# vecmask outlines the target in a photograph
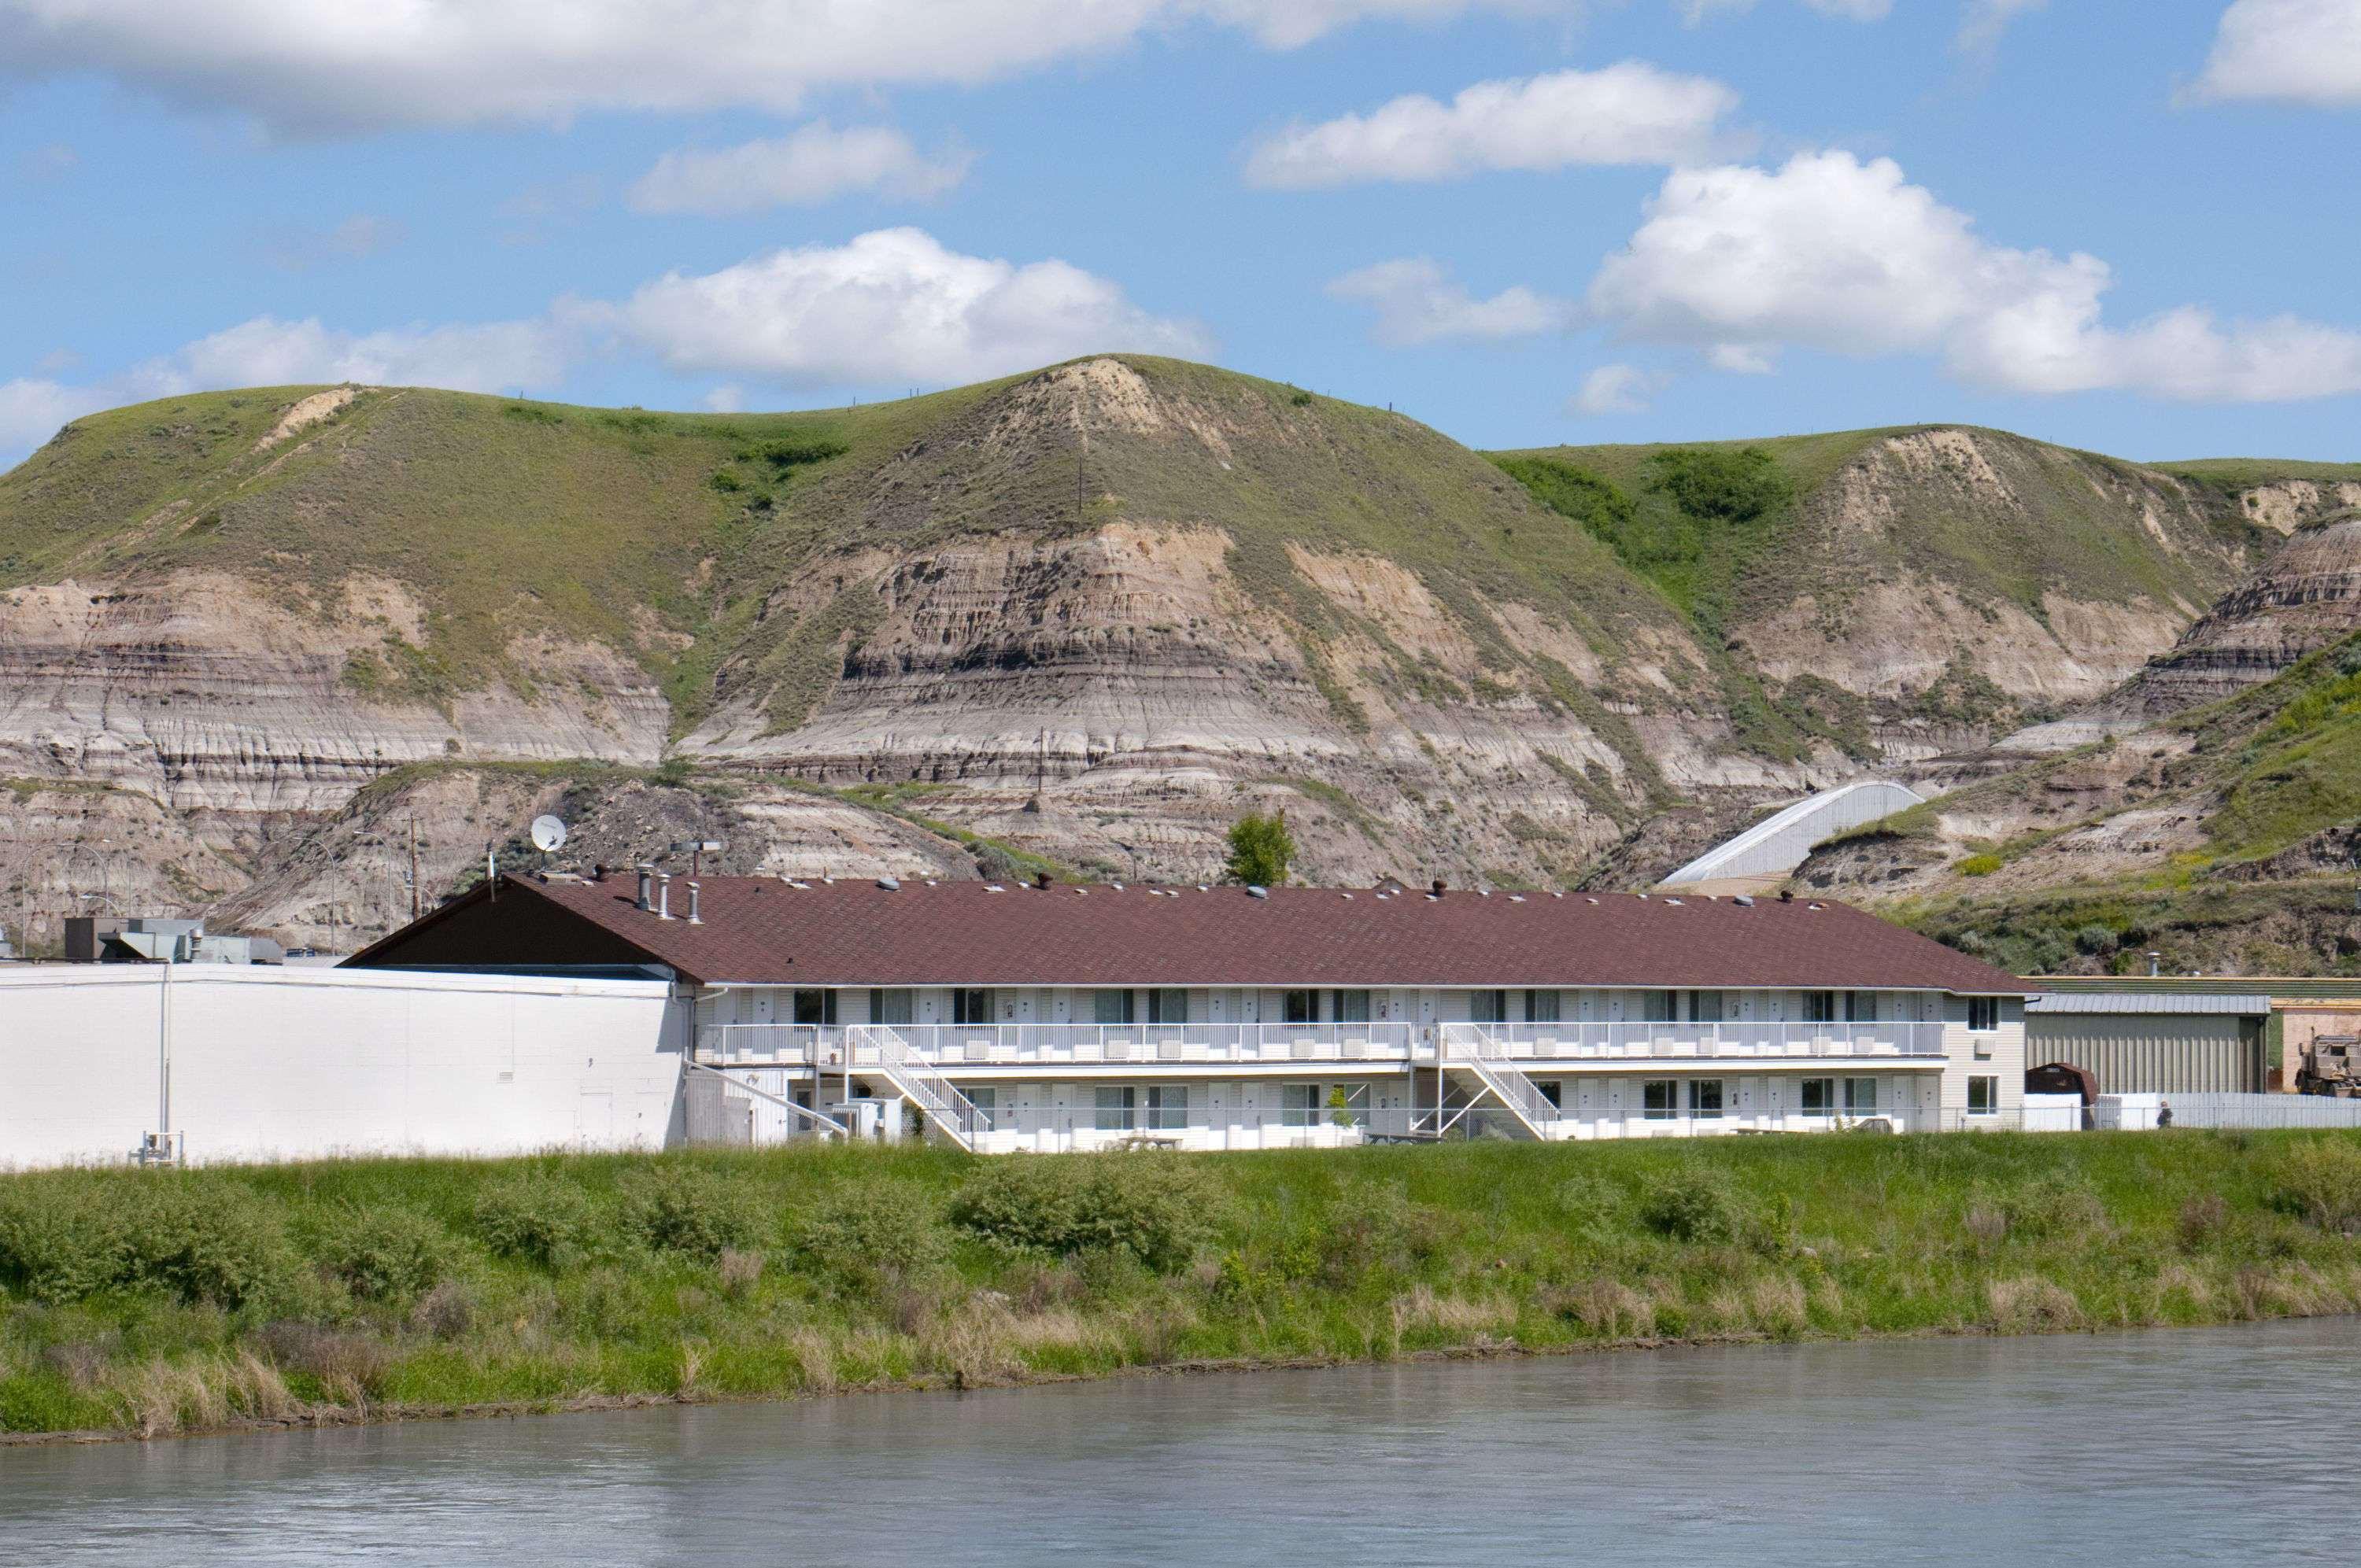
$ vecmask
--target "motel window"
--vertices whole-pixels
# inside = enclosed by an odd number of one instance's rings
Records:
[[[1968,1028],[1972,1032],[1993,1032],[1999,1027],[1999,999],[1995,997],[1971,997],[1968,999]]]
[[[1687,1102],[1689,1115],[1698,1119],[1720,1119],[1723,1109],[1723,1080],[1692,1080],[1687,1085]]]
[[[1290,1083],[1282,1086],[1281,1097],[1282,1124],[1292,1127],[1307,1127],[1319,1124],[1323,1118],[1324,1102],[1319,1083]]]
[[[1555,989],[1528,989],[1525,992],[1526,1020],[1536,1023],[1558,1023],[1562,1016],[1561,993]]]
[[[1644,1080],[1643,1089],[1643,1120],[1675,1120],[1678,1116],[1679,1083],[1675,1079]]]
[[[1553,1109],[1563,1109],[1563,1080],[1536,1080],[1536,1086],[1543,1097]]]
[[[1352,1024],[1367,1024],[1371,1018],[1370,991],[1365,989],[1340,989],[1332,991],[1332,1012],[1334,1022]]]
[[[1338,1085],[1344,1091],[1346,1125],[1367,1124],[1371,1085],[1365,1082]],[[1327,1097],[1322,1100],[1323,1118],[1334,1121],[1335,1113]]]
[[[1099,1025],[1125,1025],[1134,1022],[1134,996],[1130,989],[1099,989],[1093,992],[1093,1021]]]
[[[1811,991],[1804,992],[1804,1021],[1810,1023],[1828,1023],[1836,1020],[1836,994],[1830,991]]]
[[[1845,993],[1845,1021],[1851,1023],[1872,1023],[1878,1021],[1878,1005],[1876,993],[1872,992],[1849,991]]]
[[[1188,992],[1181,988],[1158,988],[1148,992],[1149,1022],[1159,1024],[1182,1024],[1188,1022]]]
[[[1999,1080],[1997,1076],[1973,1075],[1967,1080],[1967,1111],[1970,1115],[1996,1115],[1999,1109]]]
[[[833,989],[807,988],[796,990],[793,996],[794,1022],[800,1025],[834,1025],[838,1021],[837,995]]]
[[[1719,1023],[1723,1018],[1723,993],[1717,990],[1691,990],[1688,993],[1689,1016],[1692,1021],[1702,1023]]]
[[[990,988],[957,988],[952,993],[954,1025],[986,1025],[994,1022],[994,991]]]
[[[1673,990],[1652,990],[1642,992],[1642,1021],[1650,1023],[1666,1023],[1675,1021],[1677,995]]]
[[[1469,998],[1470,1020],[1478,1023],[1501,1023],[1507,1020],[1507,992],[1499,988],[1471,991]]]
[[[871,1022],[889,1025],[909,1025],[915,1023],[915,993],[907,988],[873,988],[870,994]]]
[[[1284,1022],[1290,1025],[1317,1023],[1318,1019],[1318,995],[1316,990],[1290,990],[1284,995]]]
[[[994,1130],[1003,1126],[998,1117],[997,1091],[995,1086],[975,1086],[963,1091],[977,1109],[984,1130]]]
[[[1808,1078],[1802,1080],[1800,1086],[1800,1109],[1804,1114],[1824,1116],[1832,1113],[1836,1107],[1836,1080],[1831,1078]]]
[[[1872,1076],[1844,1079],[1844,1109],[1848,1114],[1861,1115],[1874,1114],[1878,1108],[1878,1080]]]
[[[1137,1128],[1137,1091],[1130,1087],[1100,1087],[1095,1091],[1096,1129],[1104,1131],[1128,1131]]]
[[[1150,1086],[1147,1091],[1147,1114],[1144,1124],[1151,1130],[1178,1130],[1187,1127],[1188,1091],[1184,1084]]]

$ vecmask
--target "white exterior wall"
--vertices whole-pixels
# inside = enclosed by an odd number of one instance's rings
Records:
[[[159,1089],[169,1087],[170,1124],[192,1162],[310,1158],[350,1155],[507,1155],[549,1148],[660,1149],[685,1137],[680,1086],[690,1006],[661,981],[596,981],[242,966],[53,965],[0,970],[0,1168],[122,1161],[159,1124]]]

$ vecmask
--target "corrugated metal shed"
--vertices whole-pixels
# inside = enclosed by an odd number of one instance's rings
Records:
[[[2271,1011],[2271,997],[2261,994],[2174,993],[2147,992],[2079,992],[2045,993],[2026,1000],[2027,1014],[2151,1014],[2265,1016]]]

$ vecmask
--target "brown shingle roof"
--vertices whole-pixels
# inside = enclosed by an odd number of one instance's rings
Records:
[[[1288,888],[1257,898],[1237,888],[1005,887],[967,882],[884,889],[866,881],[796,885],[774,878],[704,877],[699,926],[686,922],[686,889],[675,878],[669,922],[634,908],[635,882],[503,882],[498,923],[468,918],[431,943],[437,961],[456,961],[471,946],[477,962],[505,962],[511,928],[539,955],[593,938],[601,962],[630,948],[696,981],[835,985],[1610,986],[1883,988],[2020,994],[2026,989],[2012,976],[1893,924],[1830,901],[1754,902],[1618,894],[1397,894]],[[397,933],[358,957],[366,964],[402,964],[408,933]],[[532,916],[543,900],[562,933]]]

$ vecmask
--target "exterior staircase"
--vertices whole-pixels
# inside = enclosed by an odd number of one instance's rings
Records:
[[[1505,1045],[1479,1025],[1453,1023],[1441,1026],[1441,1057],[1445,1069],[1475,1080],[1482,1091],[1499,1101],[1528,1135],[1538,1140],[1554,1140],[1560,1112],[1528,1076],[1511,1063]]]
[[[859,1067],[868,1066],[873,1053],[879,1074],[950,1140],[968,1152],[976,1152],[988,1127],[988,1117],[890,1026],[882,1025],[851,1025],[845,1033],[850,1060]]]

